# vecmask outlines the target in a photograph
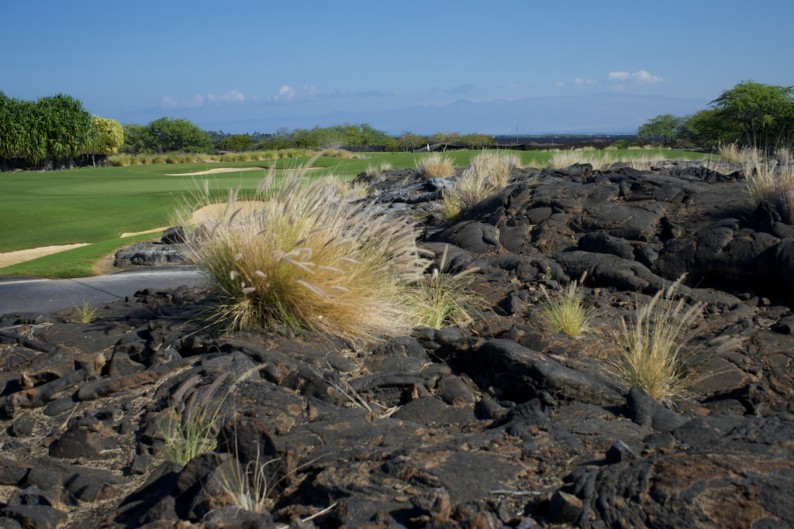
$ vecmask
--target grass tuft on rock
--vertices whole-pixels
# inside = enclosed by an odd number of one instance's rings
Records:
[[[556,332],[560,332],[572,337],[576,337],[587,330],[592,319],[592,310],[585,304],[583,296],[579,288],[579,281],[574,280],[553,296],[541,285],[541,291],[545,299],[541,304],[547,325]]]
[[[256,330],[275,327],[293,331],[310,330],[356,341],[368,342],[409,332],[415,319],[408,301],[411,283],[419,280],[428,262],[420,256],[415,242],[419,233],[414,226],[396,217],[384,215],[372,202],[351,202],[340,199],[326,180],[308,180],[304,166],[303,171],[294,171],[282,180],[269,173],[249,201],[256,207],[243,207],[235,195],[230,196],[223,212],[204,224],[204,236],[194,236],[191,253],[194,260],[201,265],[218,289],[221,298],[212,319],[227,330]]]
[[[701,317],[704,304],[696,303],[690,306],[682,299],[675,300],[674,295],[680,284],[681,278],[665,291],[661,290],[654,295],[649,302],[637,308],[633,319],[629,322],[622,318],[618,331],[613,334],[619,355],[612,367],[619,378],[630,386],[639,388],[656,400],[668,404],[682,396],[687,385],[691,381],[681,357],[681,351],[687,340],[691,325]]]
[[[414,302],[420,325],[438,329],[445,325],[454,325],[464,329],[469,326],[475,321],[472,315],[485,306],[485,300],[474,291],[475,274],[480,269],[470,268],[454,274],[449,271],[448,254],[448,247],[446,247],[437,267],[433,267],[430,274],[425,275],[424,279],[418,283],[418,287],[414,295]]]
[[[471,164],[444,194],[444,198],[440,206],[441,216],[447,220],[454,220],[462,213],[498,191],[507,185],[508,177],[513,170],[521,166],[519,157],[515,155],[492,152],[483,152],[473,158]]]
[[[755,149],[744,158],[743,169],[752,206],[757,207],[761,201],[766,201],[772,204],[785,223],[794,224],[794,167],[790,162],[790,154],[786,151],[779,151],[777,159],[762,156]]]

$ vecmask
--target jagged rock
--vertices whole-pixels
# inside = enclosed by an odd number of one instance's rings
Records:
[[[189,260],[185,256],[185,251],[183,245],[175,244],[167,244],[152,242],[141,242],[117,251],[114,258],[114,267],[119,268],[124,268],[132,266],[145,266],[184,265],[189,264]]]
[[[557,171],[525,169],[514,172],[510,184],[448,225],[439,221],[433,205],[455,179],[423,180],[412,170],[386,171],[369,185],[384,214],[409,216],[425,230],[420,245],[434,254],[432,266],[456,273],[476,267],[474,289],[485,301],[472,328],[416,328],[412,334],[365,345],[307,333],[286,335],[274,332],[215,334],[195,317],[211,308],[216,297],[207,289],[141,290],[132,300],[100,306],[95,324],[68,323],[69,315],[0,315],[0,482],[6,493],[0,509],[1,526],[148,527],[424,527],[428,528],[675,527],[786,527],[793,524],[794,426],[793,228],[766,209],[747,212],[743,181],[727,167],[725,175],[688,162],[658,164],[649,172],[619,166],[600,172],[587,165]],[[702,316],[679,355],[692,379],[686,398],[665,406],[616,377],[614,333],[622,319],[629,323],[636,308],[687,271],[679,292],[688,302],[705,302]],[[595,312],[590,331],[574,338],[550,330],[541,319],[542,286],[553,296],[586,271],[581,297]],[[218,414],[209,434],[215,446],[182,466],[167,462],[166,439],[205,410]],[[252,470],[257,461],[265,465],[269,493],[257,515],[240,509],[224,481],[234,469]],[[179,245],[179,229],[167,237]]]

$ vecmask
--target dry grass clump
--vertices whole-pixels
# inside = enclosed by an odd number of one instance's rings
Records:
[[[217,433],[224,397],[213,403],[214,389],[206,394],[203,399],[199,400],[195,397],[185,405],[184,410],[179,414],[173,409],[169,410],[169,415],[161,432],[165,442],[165,447],[168,459],[181,465],[185,465],[197,455],[215,450],[217,446]]]
[[[519,156],[515,154],[501,153],[494,151],[485,151],[472,158],[471,163],[471,167],[478,173],[489,179],[496,187],[501,188],[507,185],[508,178],[512,171],[521,167],[521,160]]]
[[[464,211],[472,207],[491,195],[500,188],[492,183],[488,177],[487,173],[477,171],[474,167],[470,167],[465,170],[457,181],[449,188],[444,191],[444,197],[440,207],[443,219],[454,220]]]
[[[743,169],[752,206],[756,207],[762,200],[772,203],[784,222],[794,225],[794,167],[786,159],[787,153],[778,153],[778,160],[760,156],[757,151],[753,151],[754,155],[748,156],[743,165]],[[783,159],[785,163],[778,162]]]
[[[703,304],[699,303],[689,306],[683,299],[673,300],[674,295],[680,284],[680,278],[668,290],[657,292],[648,303],[637,308],[636,313],[631,323],[622,318],[619,330],[613,335],[620,354],[612,366],[617,376],[630,386],[640,388],[657,401],[668,403],[683,395],[684,389],[690,381],[681,357],[681,351],[687,340],[691,325],[701,317]]]
[[[472,315],[485,305],[484,299],[473,290],[477,268],[470,268],[454,274],[448,271],[448,247],[446,247],[437,267],[433,267],[432,271],[420,281],[414,296],[414,302],[420,325],[438,329],[445,325],[454,325],[465,329],[475,321]]]
[[[741,148],[735,143],[730,144],[720,144],[718,147],[718,154],[725,162],[744,165],[755,161],[761,157],[757,149],[747,147]]]
[[[136,155],[124,154],[113,155],[107,159],[112,166],[123,166],[157,164],[180,164],[226,162],[243,162],[273,160],[287,158],[314,156],[317,152],[306,149],[282,149],[276,150],[249,151],[220,154],[192,153],[137,154]]]
[[[520,158],[516,155],[487,152],[483,152],[473,158],[471,164],[451,187],[444,192],[444,198],[440,206],[442,217],[448,220],[454,220],[464,211],[474,206],[506,186],[510,173],[521,166]]]
[[[564,169],[577,164],[590,164],[594,170],[605,170],[616,161],[609,153],[604,152],[576,150],[568,150],[555,153],[552,157],[549,163],[550,167],[556,169]]]
[[[453,176],[455,171],[453,160],[449,157],[439,153],[433,153],[419,158],[416,162],[416,169],[418,174],[424,178],[447,177]]]
[[[579,282],[575,280],[552,297],[542,285],[541,291],[545,299],[542,305],[547,325],[556,332],[560,332],[572,337],[576,337],[587,330],[592,319],[592,309],[584,303],[584,298],[579,288]]]
[[[666,159],[660,152],[656,154],[645,154],[637,156],[629,156],[624,162],[626,165],[636,170],[649,170],[653,165]]]
[[[201,265],[220,291],[221,298],[213,320],[230,330],[276,327],[294,331],[306,329],[358,341],[367,341],[408,332],[415,321],[408,303],[410,283],[419,280],[427,263],[419,254],[415,243],[418,233],[414,226],[396,218],[383,215],[370,203],[341,202],[326,180],[307,181],[304,168],[279,181],[271,170],[251,199],[261,203],[261,207],[247,210],[239,206],[235,196],[230,197],[225,212],[208,225],[206,237],[192,245],[193,259]]]
[[[322,155],[325,156],[338,158],[345,159],[356,159],[362,156],[358,154],[345,149],[328,149],[324,151],[323,150]]]
[[[378,179],[383,172],[393,169],[393,165],[387,162],[382,162],[378,165],[370,164],[364,172],[366,177],[370,180]]]
[[[269,477],[268,466],[277,463],[278,460],[261,461],[260,451],[257,451],[257,457],[245,465],[239,462],[235,456],[220,472],[220,481],[223,491],[228,494],[234,506],[249,512],[262,514],[270,512],[274,502],[270,497],[271,489],[269,485]]]

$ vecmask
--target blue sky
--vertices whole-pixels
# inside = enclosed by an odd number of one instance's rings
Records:
[[[104,0],[1,0],[0,5],[0,89],[9,96],[28,100],[61,92],[80,98],[89,112],[128,123],[145,123],[163,116],[189,119],[206,129],[247,132],[330,124],[335,120],[366,122],[390,132],[447,130],[454,125],[463,132],[522,133],[561,132],[602,128],[630,131],[650,117],[663,112],[686,113],[705,107],[711,100],[743,79],[784,86],[794,85],[794,4],[791,0],[585,1],[400,1],[316,0],[267,1],[139,0],[121,3]],[[579,117],[606,93],[616,101],[632,96],[632,111],[623,115],[617,102],[597,118]],[[502,105],[491,123],[479,125],[494,101]],[[468,119],[467,108],[475,106],[482,111]],[[461,109],[456,120],[449,119],[453,109]]]

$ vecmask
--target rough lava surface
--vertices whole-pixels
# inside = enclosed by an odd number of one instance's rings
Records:
[[[15,528],[341,528],[665,528],[781,529],[794,527],[794,231],[766,203],[751,209],[741,175],[685,162],[665,163],[644,172],[621,166],[600,173],[585,164],[560,171],[526,169],[514,171],[510,185],[451,223],[441,222],[434,208],[448,181],[418,179],[412,171],[390,170],[368,184],[386,213],[421,219],[424,246],[440,256],[445,250],[453,268],[479,267],[477,287],[488,302],[473,330],[425,329],[360,349],[326,336],[285,336],[278,333],[211,335],[198,316],[214,301],[212,292],[200,290],[140,291],[134,300],[102,306],[91,324],[76,323],[72,314],[7,314],[0,317],[0,527]],[[613,330],[635,307],[685,273],[684,298],[706,304],[683,354],[694,380],[687,395],[668,408],[615,379],[608,366],[615,356]],[[587,272],[583,294],[596,313],[591,331],[575,339],[552,332],[542,324],[540,285],[552,293]],[[217,412],[216,446],[183,466],[168,461],[164,438],[175,422],[199,411]],[[226,485],[231,473],[259,461],[268,485],[257,514],[236,507]]]

